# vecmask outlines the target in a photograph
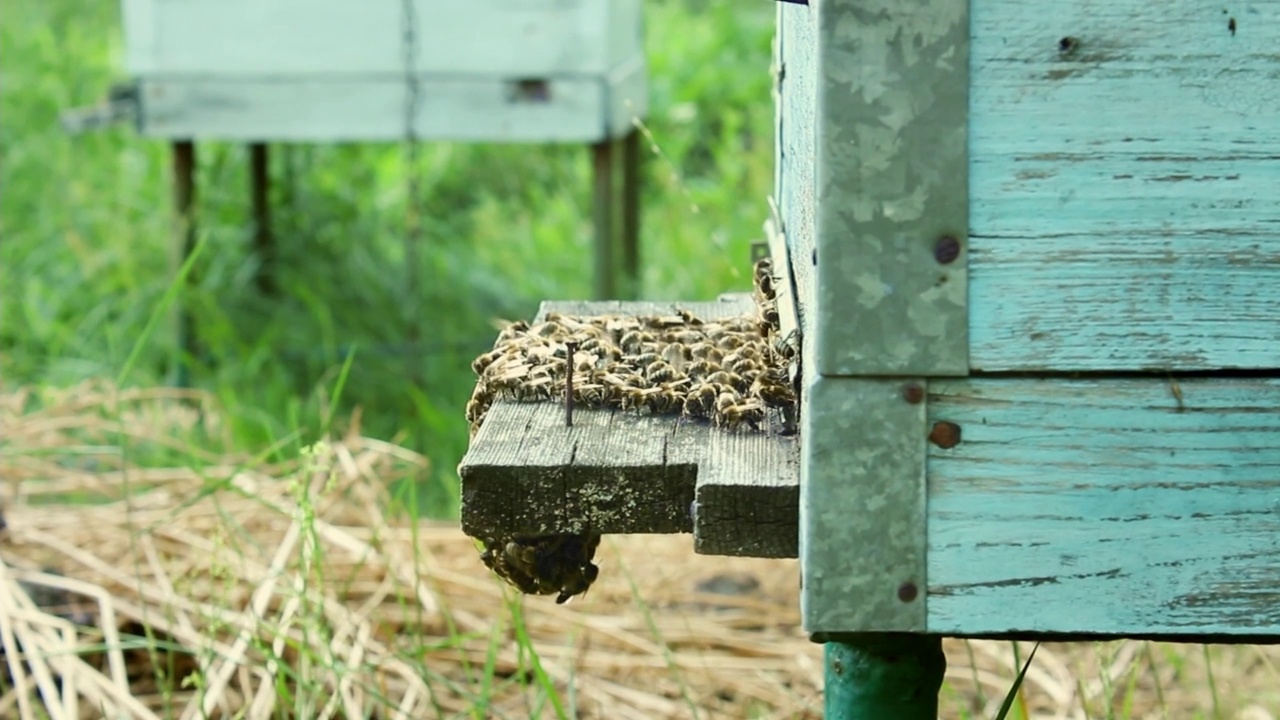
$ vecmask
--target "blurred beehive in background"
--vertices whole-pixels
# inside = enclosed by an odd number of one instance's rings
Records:
[[[259,263],[258,286],[269,295],[277,290],[272,270],[277,254],[271,224],[268,143],[403,142],[409,150],[406,165],[413,169],[416,145],[422,141],[584,143],[592,147],[595,294],[600,297],[635,296],[638,291],[640,147],[637,121],[647,113],[647,75],[640,0],[488,0],[465,3],[423,0],[122,0],[126,83],[113,88],[105,104],[64,114],[64,124],[74,132],[130,118],[140,134],[172,142],[174,196],[183,256],[191,254],[197,238],[196,140],[248,142],[254,252]],[[420,222],[412,207],[406,225],[406,296],[416,303],[421,285],[416,264]],[[179,323],[179,342],[187,359],[200,354],[191,320],[184,312]],[[406,190],[411,205],[423,199],[412,176]],[[179,363],[179,383],[185,384],[185,363]]]
[[[252,141],[384,141],[401,139],[409,128],[421,139],[465,141],[596,142],[626,134],[646,108],[646,80],[639,0],[490,0],[462,3],[433,0],[377,0],[357,3],[339,0],[124,0],[125,66],[139,88],[139,129],[145,135],[175,139],[212,138]]]

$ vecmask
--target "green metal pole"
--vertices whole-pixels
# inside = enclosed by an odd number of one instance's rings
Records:
[[[825,646],[825,704],[824,717],[828,720],[935,720],[938,716],[938,694],[943,680],[946,664],[939,636],[895,634],[891,635],[841,636],[841,641],[827,642]]]

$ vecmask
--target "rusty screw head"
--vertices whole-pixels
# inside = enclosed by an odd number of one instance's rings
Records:
[[[918,587],[913,582],[905,582],[898,587],[897,596],[900,601],[904,603],[909,603],[915,600],[918,596]]]
[[[925,395],[923,387],[917,383],[907,383],[902,386],[902,396],[905,401],[910,404],[918,404],[923,401]]]
[[[949,449],[958,445],[961,439],[961,430],[960,426],[954,423],[945,421],[935,423],[928,437],[930,442],[943,449]]]
[[[945,235],[938,240],[935,246],[935,257],[938,262],[942,264],[948,264],[955,261],[958,257],[960,253],[960,244],[956,237],[949,235]]]

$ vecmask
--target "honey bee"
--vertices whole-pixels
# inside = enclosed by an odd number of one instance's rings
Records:
[[[798,334],[796,330],[793,330],[785,336],[776,335],[772,340],[771,349],[776,356],[784,360],[788,361],[792,359],[796,356],[798,349]]]
[[[618,388],[639,387],[643,385],[644,381],[643,376],[630,371],[616,371],[614,372],[606,372],[601,378],[601,382],[609,384]]]
[[[740,390],[746,384],[741,376],[732,372],[722,370],[712,374],[704,379],[708,382],[723,384]]]
[[[780,327],[780,316],[775,304],[770,303],[759,308],[759,320],[758,329],[761,335],[766,335],[778,331]]]
[[[689,347],[689,351],[690,357],[700,359],[705,359],[714,354],[720,354],[721,351],[711,342],[705,340],[694,344]]]
[[[744,348],[725,356],[723,367],[730,372],[740,375],[745,375],[753,371],[758,373],[762,368],[762,363],[750,353],[742,352],[750,347],[745,345]]]
[[[630,364],[636,368],[642,370],[652,365],[663,361],[661,355],[656,352],[648,352],[636,355],[630,359]]]
[[[685,400],[685,394],[676,387],[668,385],[660,388],[655,388],[656,392],[652,392],[645,397],[646,407],[654,414],[665,414],[682,410]]]
[[[747,341],[743,333],[733,332],[725,332],[714,338],[715,343],[721,350],[728,351],[736,350],[744,345]]]
[[[646,407],[646,395],[650,391],[646,388],[628,386],[620,389],[620,401],[619,406],[621,410],[625,411],[634,410],[638,411]]]
[[[774,285],[774,278],[771,259],[766,257],[758,261],[754,266],[753,279],[754,288],[761,298],[768,300],[773,300],[776,296],[776,291]]]
[[[499,334],[497,341],[498,344],[514,341],[522,337],[530,328],[529,323],[523,320],[519,320],[508,324]]]
[[[717,426],[728,431],[736,431],[743,428],[759,429],[765,419],[765,409],[761,403],[754,401],[730,404],[724,407],[717,407],[717,413],[715,420]]]
[[[684,401],[683,412],[686,416],[704,418],[710,416],[715,408],[715,404],[719,393],[716,385],[708,383],[701,383],[689,391]]]
[[[531,329],[531,334],[543,338],[560,338],[569,334],[560,322],[548,321],[540,324]]]
[[[681,367],[691,358],[690,349],[687,345],[672,343],[663,348],[660,354],[666,362],[677,368]]]
[[[720,366],[708,360],[699,360],[685,367],[685,372],[688,377],[695,379],[704,378],[721,370]]]
[[[493,400],[492,396],[485,385],[478,383],[466,407],[466,416],[472,436],[478,431]]]
[[[483,539],[482,562],[500,577],[522,593],[545,595],[556,594],[556,604],[563,604],[572,597],[586,592],[598,576],[599,568],[592,561],[601,539],[598,533],[564,534],[502,540]]]
[[[681,308],[676,308],[675,312],[687,326],[698,326],[703,324],[703,320],[689,310]]]
[[[651,333],[639,330],[632,330],[623,334],[618,344],[623,352],[627,354],[636,354],[640,352],[642,343],[650,343],[655,341],[654,337]]]
[[[482,375],[484,371],[503,355],[503,349],[495,349],[477,356],[471,363],[471,367],[473,371],[477,376]]]
[[[763,402],[768,407],[785,408],[795,403],[796,399],[794,391],[791,385],[787,383],[774,372],[766,372],[757,377],[751,386],[749,394]]]
[[[612,386],[596,383],[589,383],[580,385],[575,384],[573,388],[575,399],[580,402],[590,407],[600,407],[609,403],[617,396],[617,390]]]
[[[670,343],[678,343],[684,345],[692,345],[704,341],[706,336],[702,332],[690,330],[670,332],[664,336],[664,340]]]
[[[649,365],[645,371],[645,377],[650,383],[658,384],[670,382],[677,379],[679,375],[675,368],[670,364],[664,361],[660,360]]]

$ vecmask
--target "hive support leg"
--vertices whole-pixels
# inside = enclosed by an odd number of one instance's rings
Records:
[[[179,239],[181,251],[179,266],[189,258],[195,247],[197,227],[195,210],[196,190],[194,169],[196,160],[194,141],[181,140],[171,143],[175,218],[175,232]],[[176,386],[188,387],[190,383],[190,364],[195,357],[197,348],[195,324],[190,309],[190,298],[188,292],[179,292],[176,325],[176,336],[179,354],[176,365]],[[188,273],[185,286],[191,287],[195,280],[194,273]]]
[[[824,717],[828,720],[880,720],[886,718],[898,720],[933,720],[937,719],[938,697],[946,666],[940,637],[896,634],[885,635],[842,637],[840,642],[828,642],[825,646],[825,704]]]
[[[639,242],[640,226],[641,164],[642,160],[640,131],[636,128],[632,128],[623,141],[622,213],[621,218],[622,229],[623,299],[630,300],[638,299],[642,291]]]
[[[256,279],[257,286],[264,295],[273,296],[277,293],[277,257],[271,217],[270,199],[269,146],[264,143],[251,143],[249,147],[250,161],[250,188],[253,219],[253,248],[259,263]]]
[[[608,300],[617,298],[616,270],[613,225],[614,205],[614,144],[612,138],[606,138],[592,145],[593,165],[593,212],[595,243],[595,260],[594,297],[598,300]]]

